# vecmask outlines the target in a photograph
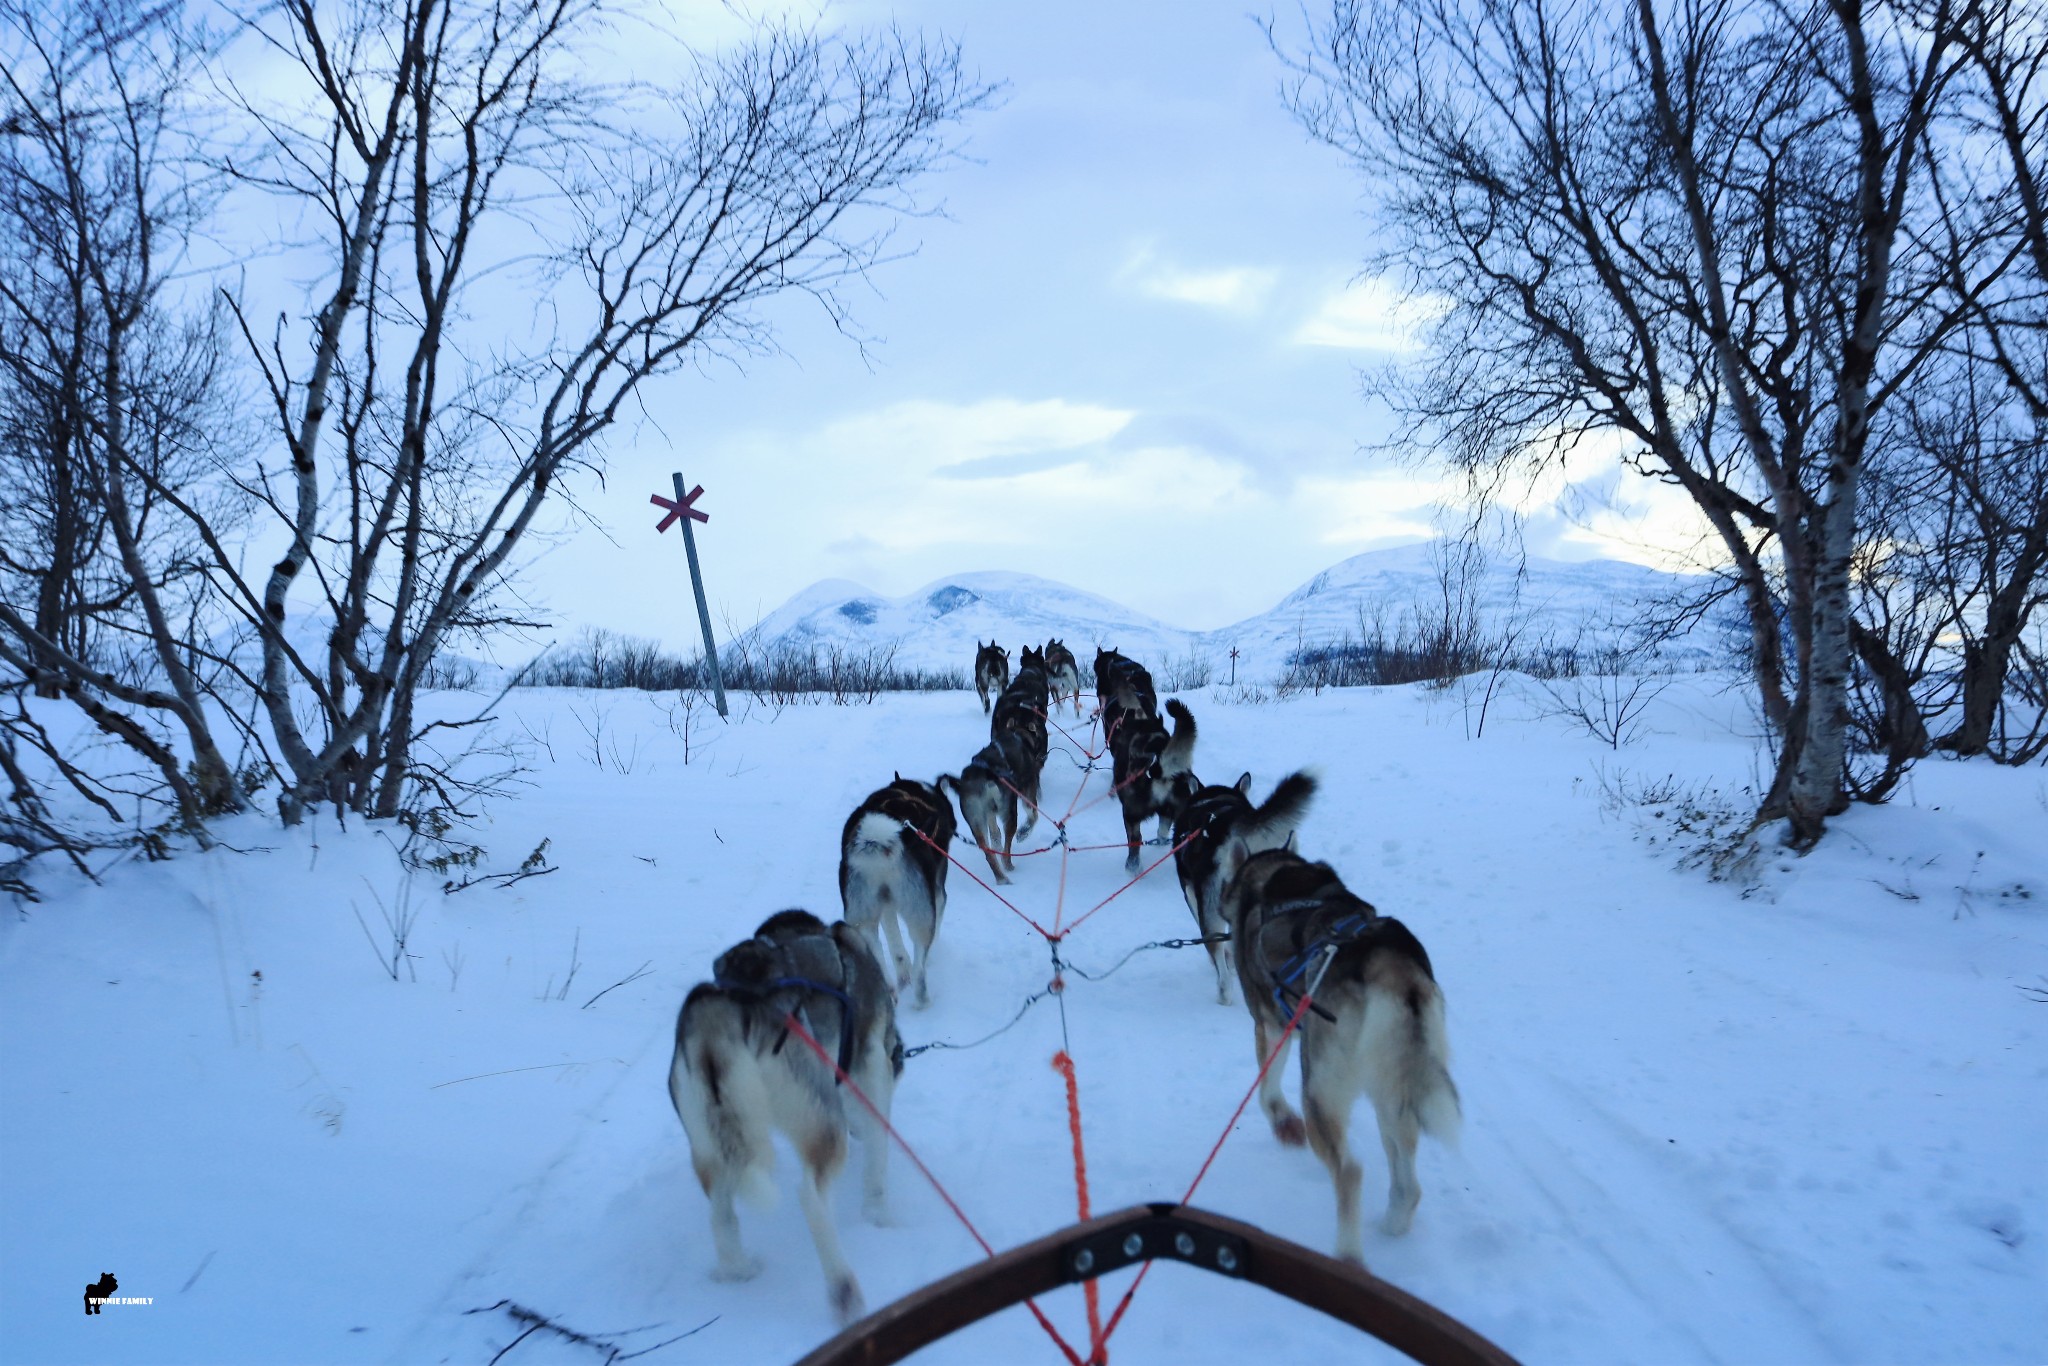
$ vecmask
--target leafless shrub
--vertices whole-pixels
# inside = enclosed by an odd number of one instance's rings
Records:
[[[1754,790],[1746,785],[1731,794],[1710,781],[1683,781],[1674,775],[1646,776],[1595,764],[1594,771],[1603,811],[1630,824],[1650,847],[1676,852],[1678,867],[1703,869],[1714,881],[1752,882],[1763,850],[1754,837]]]
[[[387,904],[366,877],[364,882],[376,907],[385,932],[381,940],[371,929],[354,898],[350,902],[351,910],[378,960],[380,968],[395,982],[401,980],[401,968],[409,980],[416,982],[415,955],[410,952],[409,943],[418,918],[418,906],[414,898],[412,873],[408,870],[401,874],[391,903]]]
[[[1188,692],[1209,686],[1213,677],[1213,664],[1207,656],[1191,650],[1183,654],[1169,657],[1165,662],[1158,676],[1159,687],[1166,693]]]

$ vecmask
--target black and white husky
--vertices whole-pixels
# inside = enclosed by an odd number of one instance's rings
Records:
[[[1277,1137],[1286,1145],[1307,1142],[1329,1170],[1337,1193],[1338,1257],[1362,1262],[1359,1202],[1362,1172],[1348,1145],[1349,1115],[1361,1092],[1372,1100],[1389,1168],[1389,1203],[1379,1229],[1390,1236],[1407,1232],[1421,1196],[1413,1162],[1420,1132],[1453,1141],[1461,1119],[1458,1092],[1449,1074],[1444,999],[1421,943],[1404,927],[1347,890],[1332,868],[1281,848],[1243,857],[1243,845],[1232,843],[1225,852],[1226,880],[1221,899],[1245,1002],[1254,1019],[1257,1055],[1263,1063],[1305,995],[1313,998],[1299,1025],[1304,1119],[1289,1107],[1281,1090],[1284,1050],[1261,1083],[1261,1102]]]
[[[1165,705],[1176,723],[1170,735],[1159,717],[1144,714],[1127,681],[1120,683],[1115,700],[1122,718],[1109,738],[1114,789],[1122,809],[1128,848],[1126,871],[1136,873],[1140,865],[1141,825],[1147,817],[1158,816],[1163,836],[1182,805],[1200,786],[1191,769],[1197,729],[1191,712],[1176,698]]]
[[[1053,709],[1063,700],[1072,699],[1076,718],[1082,714],[1081,683],[1077,660],[1072,651],[1059,638],[1048,639],[1042,653],[1050,686]]]
[[[974,668],[975,686],[986,714],[990,713],[992,697],[1000,694],[1009,682],[1010,672],[1008,652],[993,641],[984,646],[978,642]]]
[[[1112,740],[1126,718],[1131,715],[1155,717],[1159,715],[1156,691],[1151,675],[1139,664],[1112,648],[1100,648],[1094,664],[1098,709],[1107,739]]]
[[[1015,771],[1010,779],[1028,806],[1018,833],[1027,834],[1035,826],[1043,765],[1048,753],[1048,703],[1049,683],[1043,653],[1026,646],[1020,651],[1019,669],[995,704],[991,725],[991,741],[1010,756]],[[1005,741],[1005,735],[1015,736],[1014,741]]]
[[[668,1092],[687,1135],[695,1174],[710,1201],[717,1280],[742,1280],[758,1274],[760,1262],[743,1251],[734,1201],[742,1194],[758,1205],[773,1201],[774,1129],[788,1137],[800,1161],[800,1201],[823,1268],[831,1304],[843,1323],[863,1314],[863,1295],[840,1246],[827,1195],[846,1159],[848,1132],[861,1136],[864,1150],[864,1209],[871,1222],[886,1223],[887,1138],[882,1126],[837,1081],[834,1067],[790,1034],[789,1019],[796,1020],[886,1117],[904,1056],[887,983],[862,934],[842,922],[828,928],[807,911],[789,909],[767,919],[752,938],[727,951],[714,963],[714,979],[691,989],[678,1016]]]
[[[1173,826],[1176,871],[1186,901],[1207,944],[1215,973],[1218,1004],[1229,1005],[1235,969],[1220,902],[1227,849],[1235,842],[1243,856],[1286,846],[1316,791],[1315,776],[1303,770],[1283,779],[1261,806],[1254,807],[1248,796],[1252,775],[1246,771],[1234,785],[1212,785],[1200,788],[1180,807]]]
[[[1026,737],[1018,731],[1002,731],[964,766],[960,775],[940,775],[935,784],[942,792],[949,790],[958,803],[963,824],[987,858],[997,883],[1008,884],[1014,867],[1012,852],[1018,824],[1018,791],[1023,790],[1023,773],[1030,768]]]
[[[937,786],[897,775],[891,784],[871,794],[851,813],[842,830],[839,884],[845,921],[868,936],[878,961],[886,934],[898,992],[912,996],[918,1009],[930,1004],[926,974],[930,951],[946,906],[947,851],[957,830],[952,807]]]

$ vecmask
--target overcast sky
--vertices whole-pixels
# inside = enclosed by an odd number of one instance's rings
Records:
[[[1357,276],[1370,236],[1357,182],[1335,155],[1310,143],[1279,104],[1280,67],[1239,0],[910,1],[830,5],[825,21],[851,25],[886,18],[956,37],[984,79],[1008,83],[1002,104],[965,127],[966,160],[924,187],[949,216],[906,225],[915,256],[886,265],[853,301],[860,325],[877,339],[866,360],[812,309],[780,312],[787,357],[665,380],[648,401],[656,422],[613,450],[607,489],[584,500],[610,535],[582,529],[549,552],[528,585],[567,622],[606,625],[689,647],[696,639],[679,536],[655,535],[650,493],[667,492],[672,468],[706,487],[698,542],[714,612],[747,623],[819,578],[847,578],[892,597],[962,570],[1019,570],[1063,580],[1186,628],[1211,629],[1261,611],[1327,565],[1359,551],[1429,536],[1434,475],[1360,448],[1386,438],[1388,417],[1358,397],[1358,368],[1414,350],[1392,290]],[[1619,541],[1574,527],[1537,509],[1529,549],[1569,559],[1607,553],[1641,560],[1659,530],[1611,526]],[[1574,474],[1600,482],[1598,461]]]

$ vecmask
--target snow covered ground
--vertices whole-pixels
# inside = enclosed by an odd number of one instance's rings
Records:
[[[750,1284],[714,1284],[705,1207],[664,1089],[675,1008],[714,954],[784,905],[835,913],[836,833],[850,806],[891,774],[955,770],[986,734],[971,691],[695,722],[688,763],[659,696],[520,692],[500,710],[530,754],[532,790],[489,810],[486,869],[511,870],[545,838],[554,873],[444,897],[434,874],[404,875],[384,830],[246,820],[223,831],[238,850],[119,865],[98,888],[45,872],[46,901],[0,922],[0,1362],[488,1362],[520,1333],[501,1300],[634,1350],[708,1323],[649,1362],[786,1362],[834,1330],[785,1159],[777,1208],[741,1216],[764,1273]],[[1459,1150],[1424,1143],[1420,1216],[1405,1239],[1366,1234],[1369,1266],[1533,1362],[2042,1362],[2048,1353],[2048,900],[2048,772],[1928,761],[1892,806],[1852,811],[1810,858],[1768,855],[1733,883],[1674,867],[1695,812],[1752,779],[1738,699],[1697,675],[1661,695],[1642,741],[1613,752],[1514,692],[1475,739],[1461,693],[1363,689],[1247,706],[1196,694],[1199,772],[1214,781],[1317,765],[1325,782],[1302,842],[1427,944],[1446,992],[1467,1125]],[[1193,949],[1141,953],[1105,982],[1071,981],[1064,1024],[1078,1067],[1096,1209],[1179,1196],[1255,1071],[1248,1017],[1213,1003],[1206,961]],[[1050,1000],[986,1047],[911,1059],[897,1095],[897,1124],[999,1248],[1071,1222],[1075,1204],[1060,1081],[1049,1065],[1063,1026]],[[1392,1358],[1349,1329],[1260,1291],[1169,1264],[1148,1279],[1111,1349],[1117,1362],[1230,1362],[1322,1349],[1347,1362]],[[933,1008],[901,1017],[907,1043],[972,1039],[1002,1024],[1049,975],[1038,936],[957,872],[933,967]],[[841,1231],[873,1308],[976,1257],[968,1236],[900,1155],[892,1160],[893,1227],[864,1224],[854,1179],[835,1191]],[[1325,1250],[1335,1234],[1330,1183],[1312,1155],[1278,1145],[1253,1107],[1195,1201]],[[1134,946],[1193,928],[1166,868],[1081,926],[1067,957],[1097,971]],[[1021,1309],[964,1332],[920,1361],[1051,1363],[1054,1350]],[[1073,854],[1063,901],[1070,921],[1124,881],[1117,853]],[[602,1362],[604,1353],[542,1331],[504,1354],[506,1366]],[[1053,854],[1021,861],[1013,900],[1050,916],[1061,869]],[[108,1270],[139,1304],[82,1315],[83,1286]],[[1365,1110],[1356,1133],[1373,1216],[1385,1181]],[[1085,1339],[1077,1290],[1042,1301],[1072,1341]],[[1046,785],[1060,808],[1085,775],[1055,752]],[[1113,804],[1075,820],[1082,844],[1117,837]],[[417,912],[394,982],[385,915]]]

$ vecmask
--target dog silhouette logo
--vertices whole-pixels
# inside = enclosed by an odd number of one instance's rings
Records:
[[[118,1282],[111,1272],[101,1274],[98,1281],[88,1284],[84,1291],[84,1312],[89,1315],[101,1314],[102,1310],[97,1301],[111,1298],[118,1287]]]

